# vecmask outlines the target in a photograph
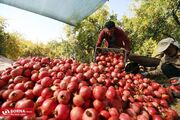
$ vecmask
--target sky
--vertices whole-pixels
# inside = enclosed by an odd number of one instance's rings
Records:
[[[6,31],[11,32],[17,32],[21,34],[26,40],[30,40],[35,43],[39,43],[41,42],[46,43],[51,40],[56,40],[60,38],[65,38],[64,29],[64,27],[66,24],[56,20],[46,17],[36,14],[23,10],[13,7],[8,6],[3,4],[0,4],[0,16],[6,19],[7,27],[6,26]],[[131,13],[129,7],[132,0],[109,0],[106,4],[109,6],[111,14],[113,12],[117,14],[119,20],[121,19],[123,15],[125,15],[129,16]]]

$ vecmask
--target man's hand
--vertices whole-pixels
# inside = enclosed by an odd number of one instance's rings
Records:
[[[146,71],[142,71],[140,74],[144,75],[142,76],[147,76],[148,74],[148,72]]]

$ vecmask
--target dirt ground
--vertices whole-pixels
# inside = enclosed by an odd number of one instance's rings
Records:
[[[8,67],[12,65],[11,64],[13,63],[13,61],[1,55],[0,56],[0,71],[3,70]]]

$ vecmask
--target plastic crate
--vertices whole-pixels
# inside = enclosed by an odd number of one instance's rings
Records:
[[[124,63],[126,63],[127,57],[127,53],[125,49],[123,48],[109,48],[97,47],[95,50],[94,58],[94,62],[96,62],[96,56],[100,53],[104,53],[111,52],[115,53],[119,55],[123,55],[124,57]]]

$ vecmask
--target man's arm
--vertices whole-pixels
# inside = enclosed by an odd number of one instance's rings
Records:
[[[125,33],[124,31],[122,32],[123,36],[123,41],[125,44],[125,48],[129,53],[131,49],[130,45],[131,47],[130,41],[128,37]]]
[[[162,72],[160,67],[159,65],[156,69],[148,72],[148,75],[152,76],[156,76],[162,74]]]
[[[124,31],[120,28],[119,27],[120,34],[121,36],[119,37],[121,37],[124,44],[124,47],[129,53],[131,49],[130,45],[131,47],[130,41],[128,37]]]
[[[130,44],[130,40],[128,38],[124,41],[125,45],[125,48],[129,53],[131,49]]]
[[[96,43],[96,47],[100,47],[105,35],[105,31],[103,30],[102,30],[99,35],[98,38],[97,42]]]
[[[161,60],[159,64],[156,69],[148,72],[148,75],[157,76],[158,75],[162,75],[163,74],[161,68],[161,67],[165,60],[165,56],[164,55],[162,59],[161,57]]]

